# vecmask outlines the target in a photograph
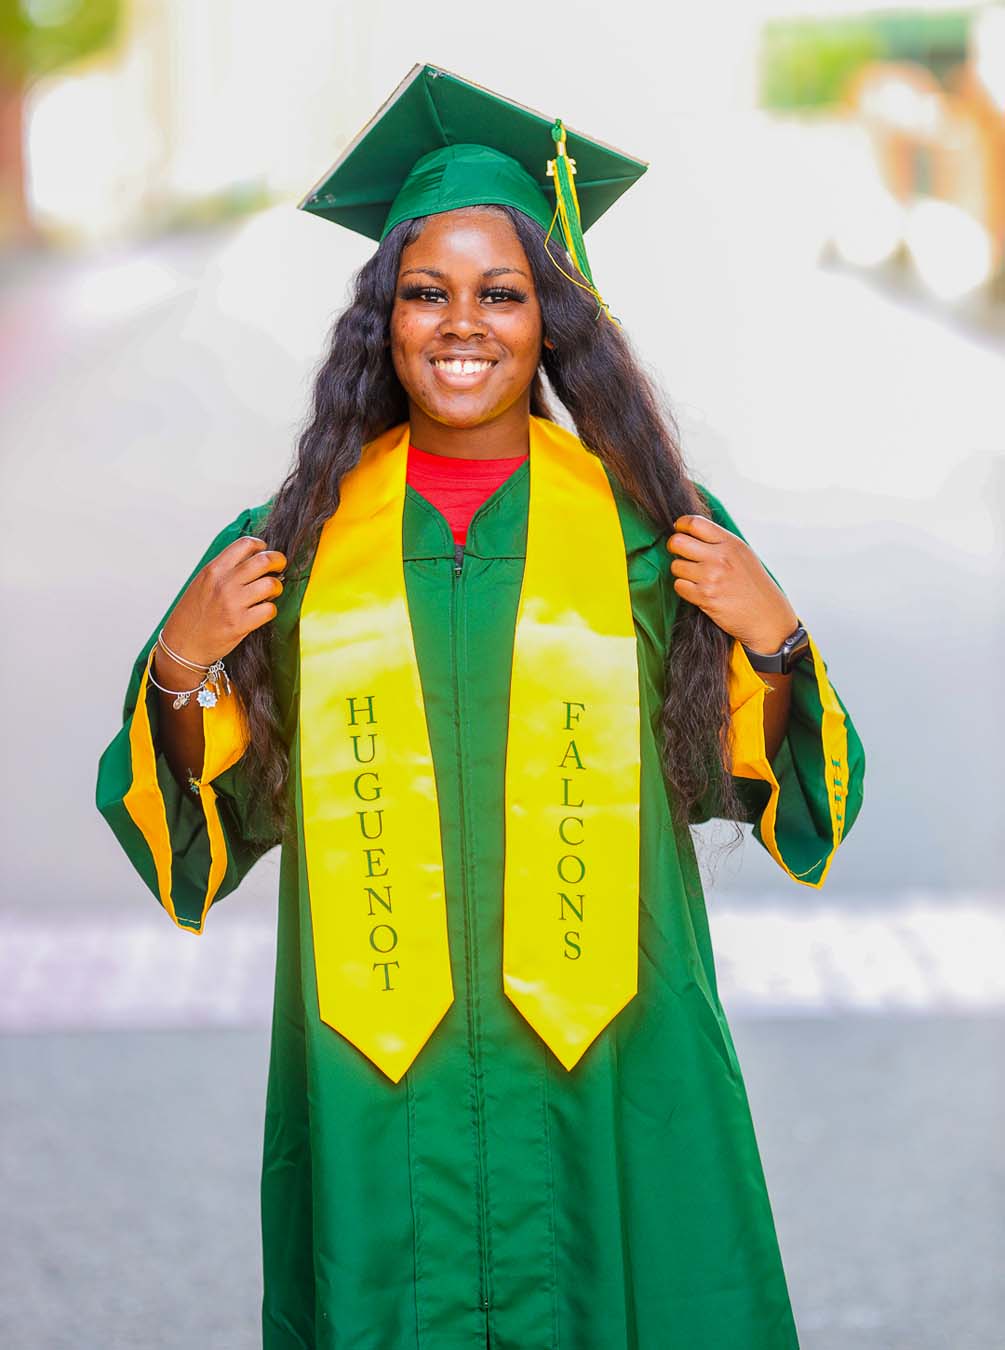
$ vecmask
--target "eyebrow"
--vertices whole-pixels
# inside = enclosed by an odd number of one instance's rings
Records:
[[[510,274],[515,274],[529,278],[524,270],[514,267],[497,267],[483,271],[482,276],[488,278]],[[438,269],[420,267],[408,268],[401,274],[401,278],[417,272],[440,279],[444,279],[447,275]]]

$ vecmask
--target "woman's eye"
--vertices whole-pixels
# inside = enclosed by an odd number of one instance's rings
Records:
[[[440,288],[430,287],[413,286],[405,289],[402,294],[404,299],[416,299],[426,301],[432,301],[438,299],[444,294]]]
[[[443,288],[413,285],[404,288],[400,294],[402,299],[433,303],[440,302],[446,298],[446,293]],[[524,292],[506,287],[495,287],[481,293],[480,299],[491,304],[526,301],[527,297]]]
[[[526,295],[522,292],[509,288],[494,288],[484,293],[483,298],[489,299],[494,303],[510,301],[517,302],[522,302],[526,300]]]

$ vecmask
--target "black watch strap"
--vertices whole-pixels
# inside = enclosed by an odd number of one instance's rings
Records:
[[[777,652],[769,654],[757,653],[742,644],[751,666],[757,671],[786,674],[809,653],[809,638],[805,629],[800,623],[795,630],[786,638]]]

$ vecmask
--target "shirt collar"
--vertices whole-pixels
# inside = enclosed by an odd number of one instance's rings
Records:
[[[483,558],[525,558],[529,499],[529,459],[524,461],[477,510],[468,526],[464,553]],[[445,517],[419,493],[407,486],[403,532],[403,560],[410,561],[425,558],[454,558],[454,541]],[[614,480],[610,479],[619,512],[627,555],[648,547],[663,533]]]

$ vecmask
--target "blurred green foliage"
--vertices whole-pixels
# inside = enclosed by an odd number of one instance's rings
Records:
[[[840,101],[847,79],[865,64],[874,61],[910,61],[923,66],[939,78],[966,58],[970,17],[969,11],[864,14],[835,19],[770,19],[762,28],[759,52],[759,103],[774,110],[823,106]]]
[[[148,232],[153,233],[197,230],[243,217],[274,205],[281,198],[258,181],[233,184],[197,199],[168,204],[148,224]]]
[[[0,0],[0,76],[6,83],[21,86],[88,56],[110,44],[118,34],[123,9],[122,0]]]

